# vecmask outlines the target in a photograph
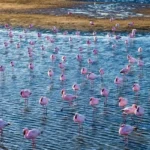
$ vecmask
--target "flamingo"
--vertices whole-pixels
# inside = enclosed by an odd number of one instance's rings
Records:
[[[68,102],[70,107],[72,105],[72,101],[78,97],[75,95],[70,94],[66,94],[66,93],[65,89],[62,89],[61,91],[62,99]],[[62,107],[61,112],[63,109]]]
[[[98,79],[98,76],[94,73],[90,72],[87,74],[87,79],[90,80],[91,86],[93,82],[97,77]]]
[[[33,129],[29,130],[28,128],[24,128],[23,131],[24,138],[29,139],[27,140],[32,140],[32,144],[35,148],[35,139],[41,134],[43,134],[41,133],[43,132],[38,129]]]
[[[131,55],[127,55],[127,58],[129,63],[134,63],[138,61],[133,57]]]
[[[138,83],[134,83],[136,84],[133,84],[132,89],[134,92],[138,92],[140,89],[140,85]]]
[[[86,67],[82,67],[84,68],[81,68],[81,74],[85,75],[89,72],[88,71]]]
[[[66,79],[65,75],[63,74],[61,74],[60,77],[60,81],[64,82]]]
[[[119,135],[120,135],[124,136],[125,140],[125,144],[128,144],[128,135],[132,133],[133,131],[137,129],[138,128],[127,124],[122,124],[119,129]]]
[[[138,50],[139,54],[140,53],[143,51],[142,47],[139,47]]]
[[[21,97],[25,99],[25,105],[28,106],[28,99],[32,93],[31,92],[29,89],[24,89],[20,91],[20,93]]]
[[[65,64],[62,62],[61,61],[58,65],[59,67],[62,71],[62,73],[65,69]]]
[[[53,70],[51,69],[49,69],[47,73],[50,78],[52,79],[52,78],[54,74]]]
[[[121,77],[117,77],[114,79],[114,83],[118,86],[119,86],[123,84],[123,78]]]
[[[29,63],[28,67],[31,71],[32,69],[33,71],[34,67],[33,63]]]
[[[134,114],[135,110],[137,109],[137,105],[136,104],[132,104],[132,106],[126,107],[123,109],[122,108],[123,114],[129,115],[130,114]]]
[[[73,115],[73,120],[76,124],[77,122],[79,126],[79,131],[80,133],[80,129],[82,128],[82,125],[85,120],[85,116],[81,114],[77,113],[75,113],[74,117]]]
[[[83,58],[82,59],[82,55],[78,54],[76,57],[77,61],[80,62],[81,62]]]
[[[62,56],[62,62],[66,62],[67,61],[66,56]]]
[[[5,71],[5,67],[1,65],[0,68],[0,72],[4,72]]]
[[[103,77],[104,73],[105,73],[103,68],[101,68],[100,67],[99,72],[101,76],[101,79]]]
[[[46,105],[47,107],[49,100],[50,102],[50,99],[46,97],[41,97],[39,100],[39,104],[42,105],[45,111],[45,114],[47,114],[47,108]]]
[[[123,107],[127,105],[128,104],[128,100],[127,99],[123,97],[119,97],[119,107]]]
[[[77,95],[77,91],[80,90],[80,86],[79,85],[75,83],[75,84],[72,85],[72,88],[75,92]]]
[[[53,53],[51,56],[50,54],[50,60],[54,63],[56,61],[56,57]]]
[[[100,104],[99,103],[99,99],[94,97],[90,97],[90,102],[89,103],[92,107],[96,108],[96,105]]]
[[[100,92],[101,96],[104,96],[105,98],[104,105],[108,104],[107,103],[107,101],[109,93],[108,89],[104,88],[102,88]]]
[[[5,121],[2,119],[0,119],[0,132],[2,136],[3,130],[6,126],[12,125],[10,123]]]
[[[140,106],[137,106],[137,107],[134,112],[135,115],[138,116],[143,116],[144,114],[144,108]]]
[[[129,65],[128,65],[119,71],[121,72],[119,73],[126,75],[124,74],[128,74],[130,71],[131,70],[131,66]]]
[[[126,119],[126,115],[130,115],[134,114],[135,110],[137,109],[137,105],[136,104],[132,104],[132,106],[125,107],[123,110],[122,108],[123,114],[124,119],[123,117],[125,123]],[[131,117],[131,119],[132,119],[132,118]]]

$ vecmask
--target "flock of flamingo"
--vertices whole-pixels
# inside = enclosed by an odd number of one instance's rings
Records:
[[[72,84],[72,89],[74,92],[74,94],[68,93],[66,89],[62,86],[66,83],[67,76],[66,78],[66,69],[67,55],[63,55],[60,59],[60,61],[57,65],[56,61],[59,56],[59,52],[61,48],[55,47],[52,53],[49,58],[51,62],[51,68],[47,68],[47,76],[52,84],[55,84],[53,80],[55,77],[55,71],[54,66],[60,70],[60,75],[59,79],[62,85],[61,94],[62,100],[68,103],[68,107],[74,107],[78,104],[74,102],[79,98],[78,92],[80,91],[83,95],[81,88],[89,84],[91,91],[99,87],[94,84],[95,80],[103,81],[105,73],[105,69],[103,67],[99,68],[93,68],[100,71],[98,75],[94,72],[93,72],[91,68],[94,67],[94,63],[100,60],[96,59],[101,52],[97,49],[93,49],[92,54],[96,60],[89,58],[87,60],[88,66],[81,67],[79,74],[83,77],[83,81],[82,85],[77,83]],[[144,109],[142,105],[138,105],[136,101],[130,106],[128,106],[128,98],[120,96],[118,99],[118,105],[121,109],[120,113],[122,113],[123,119],[122,123],[118,129],[119,135],[123,136],[125,140],[125,145],[128,145],[128,135],[131,134],[134,130],[138,130],[138,125],[133,126],[128,124],[126,117],[134,115],[140,120],[144,114]],[[138,59],[127,53],[127,61],[129,62],[123,65],[126,66],[117,72],[121,75],[114,78],[114,83],[117,89],[118,90],[123,87],[130,78],[128,78],[128,74],[132,73],[133,66],[137,65],[142,71],[144,64],[142,57]],[[33,145],[35,146],[35,140],[43,131],[36,129],[29,129],[24,127],[23,131],[23,135],[25,139],[31,140]],[[28,68],[31,72],[34,71],[36,64],[34,64],[34,45],[36,45],[38,41],[34,41],[30,40],[28,44],[28,48],[27,53],[28,57],[33,60],[29,63]],[[13,29],[6,23],[5,28],[7,31],[8,41],[4,41],[4,47],[2,47],[6,50],[6,54],[11,52],[7,52],[7,48],[10,47],[13,42],[13,35],[14,37]],[[86,115],[79,113],[75,113],[73,117],[73,121],[79,125],[79,132],[82,132],[84,122],[86,122]],[[28,100],[32,95],[32,91],[29,89],[20,89],[20,97],[24,99],[25,103],[25,107],[24,112],[28,111]],[[106,87],[102,87],[99,91],[100,97],[104,97],[104,107],[109,107],[107,104],[109,100],[110,90]],[[118,42],[122,37],[116,32],[120,25],[116,23],[116,25],[112,27],[112,33],[107,33],[107,38],[108,40],[112,38]],[[135,25],[131,21],[128,25],[132,30],[128,37],[128,39],[124,41],[124,47],[128,46],[132,40],[136,37],[137,30],[131,28]],[[101,102],[100,98],[93,95],[89,99],[88,103],[93,109],[95,113],[98,108],[99,103]],[[39,99],[39,103],[43,108],[45,116],[47,115],[47,109],[51,99],[45,96],[41,96]],[[21,41],[26,35],[31,30],[33,30],[33,25],[31,24],[28,29],[24,30],[22,34],[19,36],[20,42],[16,44],[16,49],[23,49]],[[37,38],[42,38],[52,44],[56,43],[57,46],[57,41],[55,41],[55,37],[51,37],[49,36],[43,37],[41,32],[37,32]],[[83,51],[87,51],[81,47],[79,47],[77,56],[75,56],[76,60],[80,65],[84,59],[82,55]],[[99,42],[96,32],[93,32],[93,41],[88,39],[86,43],[89,48],[93,44]],[[139,83],[134,83],[132,87],[130,87],[133,92],[137,97],[141,88]],[[0,131],[2,136],[3,129],[11,124],[4,119],[0,119]],[[0,75],[1,80],[4,80],[4,76],[8,75],[4,73],[7,66],[0,65]],[[12,58],[10,62],[11,67],[14,74],[13,79],[17,79],[15,75],[14,69],[15,67],[15,63]],[[52,31],[56,37],[58,33],[58,29],[53,26]],[[46,50],[45,45],[41,45],[40,49],[42,50],[42,57]],[[143,51],[143,50],[140,46],[137,51],[141,57]],[[114,42],[111,47],[114,51],[117,46]],[[74,39],[70,36],[68,40],[71,43]],[[64,31],[63,36],[69,35],[67,31]],[[80,32],[76,30],[76,36],[80,36]],[[92,20],[89,25],[94,26],[94,22]],[[109,22],[113,22],[115,18],[111,18]],[[61,107],[63,108],[59,111],[64,111],[65,107]]]

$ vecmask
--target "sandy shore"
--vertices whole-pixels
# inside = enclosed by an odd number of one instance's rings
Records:
[[[128,26],[128,23],[132,21],[134,22],[134,28],[138,29],[140,31],[150,31],[150,17],[129,17],[125,19],[117,19],[112,22],[110,22],[108,18],[104,19],[102,19],[94,18],[82,15],[77,15],[71,14],[71,15],[59,13],[59,8],[64,8],[69,7],[67,8],[76,7],[80,7],[85,4],[85,3],[78,1],[56,0],[55,2],[50,0],[46,0],[42,3],[36,3],[40,1],[36,0],[33,0],[33,3],[16,3],[15,0],[13,1],[15,2],[11,3],[5,1],[2,3],[0,3],[0,6],[2,6],[0,10],[0,25],[9,24],[15,27],[19,26],[23,27],[27,27],[30,25],[28,24],[33,24],[35,27],[40,28],[51,29],[53,25],[59,28],[69,30],[71,29],[87,31],[110,31],[112,27],[113,26],[117,23],[121,24],[118,30],[119,31],[130,31],[132,28]],[[148,8],[141,8],[141,10],[139,6],[139,8],[134,10],[136,12],[148,15],[150,15],[150,9]],[[95,22],[93,26],[92,27],[89,23],[91,21]],[[53,12],[55,13],[50,13]]]

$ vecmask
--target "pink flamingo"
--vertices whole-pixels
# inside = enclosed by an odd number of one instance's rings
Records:
[[[119,73],[126,75],[124,74],[128,74],[130,71],[131,70],[131,66],[129,65],[128,65],[119,71],[121,72]]]
[[[2,119],[0,119],[0,132],[2,136],[3,130],[6,126],[12,125],[10,123],[5,121]]]
[[[119,97],[119,107],[124,107],[128,104],[128,100],[127,99],[123,97]]]
[[[144,65],[144,61],[143,61],[140,59],[137,60],[137,65],[142,68]]]
[[[107,101],[109,93],[108,89],[104,88],[102,88],[100,92],[101,96],[104,96],[105,98],[104,105],[108,104],[107,103]]]
[[[121,36],[119,35],[115,35],[115,39],[117,40],[121,39]]]
[[[29,139],[27,140],[32,140],[32,144],[35,148],[35,140],[41,133],[42,135],[42,131],[38,130],[39,129],[35,129],[29,130],[28,128],[24,128],[23,131],[24,138]]]
[[[125,124],[122,124],[119,129],[119,135],[120,135],[124,136],[125,140],[125,144],[128,144],[128,135],[132,133],[132,131],[136,130],[137,128],[133,126]]]
[[[92,21],[90,21],[90,25],[92,25],[93,27],[94,23],[93,21]]]
[[[89,57],[87,61],[89,65],[89,69],[90,67],[93,63],[94,61],[90,58]]]
[[[54,53],[58,54],[59,50],[59,48],[57,47],[54,48]]]
[[[54,76],[54,73],[52,69],[49,69],[48,71],[48,75],[52,81],[53,74]]]
[[[90,80],[91,85],[92,85],[94,80],[99,77],[95,74],[91,72],[90,71],[87,75],[87,79]]]
[[[12,60],[10,63],[11,67],[14,67],[14,62]]]
[[[66,79],[65,75],[63,74],[61,74],[60,77],[60,81],[64,82]]]
[[[36,42],[34,41],[30,41],[29,43],[30,45],[34,46]]]
[[[74,92],[75,90],[75,95],[77,95],[77,91],[81,90],[80,89],[80,86],[79,85],[75,83],[75,84],[72,85],[72,88]]]
[[[14,73],[14,67],[15,65],[13,61],[12,62],[11,60],[10,65],[12,68],[12,73]]]
[[[99,99],[94,97],[90,97],[90,101],[89,104],[94,108],[96,108],[96,105],[100,104],[99,103]]]
[[[75,113],[74,117],[73,115],[73,120],[76,124],[77,122],[79,126],[79,133],[81,128],[83,128],[82,125],[82,124],[85,120],[85,116],[81,114],[77,113]]]
[[[37,34],[38,38],[42,37],[42,34],[38,32]]]
[[[84,68],[81,68],[81,74],[86,75],[88,71],[86,67],[82,67]]]
[[[65,62],[67,61],[66,56],[62,56],[62,61]]]
[[[5,48],[9,47],[8,46],[8,42],[5,41],[4,44]]]
[[[0,68],[0,73],[1,71],[4,77],[4,75],[5,67],[1,65]]]
[[[101,76],[101,79],[103,77],[104,73],[105,73],[103,68],[101,68],[100,67],[99,72]]]
[[[54,63],[56,61],[56,57],[53,53],[51,56],[50,54],[50,60]]]
[[[138,116],[143,116],[144,114],[144,108],[140,106],[137,106],[137,107],[134,112],[135,115]]]
[[[83,48],[81,47],[79,47],[79,51],[80,53],[83,52]]]
[[[115,20],[112,16],[110,19],[110,23],[111,22]]]
[[[63,88],[63,90],[61,90],[62,99],[68,102],[69,102],[69,106],[71,106],[72,105],[72,101],[78,97],[75,95],[70,94],[66,94],[66,92]],[[63,108],[62,109],[63,111]]]
[[[119,28],[120,26],[119,22],[118,24],[117,22],[115,25],[116,28]]]
[[[19,42],[18,44],[17,42],[16,48],[20,49],[19,48],[21,47]]]
[[[33,71],[34,67],[33,63],[29,63],[28,67],[31,71],[32,69]]]
[[[28,105],[28,99],[32,93],[31,92],[29,89],[24,89],[20,91],[20,93],[21,97],[25,99],[25,104],[27,108]]]
[[[134,63],[138,61],[133,57],[131,55],[127,55],[127,58],[129,63]]]
[[[117,45],[116,47],[116,44],[112,44],[112,48],[115,49],[116,49]]]
[[[139,54],[140,53],[143,51],[142,47],[139,47],[138,50]]]
[[[132,89],[134,92],[138,92],[140,89],[140,85],[138,83],[134,83],[136,84],[133,84]]]
[[[77,61],[80,62],[82,61],[82,55],[78,54],[76,57]]]
[[[45,114],[47,114],[47,108],[46,105],[47,107],[49,100],[50,102],[50,99],[46,97],[41,97],[39,100],[39,104],[42,105],[45,111]]]
[[[52,30],[55,34],[58,32],[58,28],[55,26],[54,27],[53,25]]]
[[[93,36],[96,36],[97,34],[97,32],[95,30],[93,33]]]
[[[65,69],[65,64],[62,62],[60,62],[58,66],[59,66],[59,67],[62,71],[62,73]]]
[[[134,113],[137,108],[137,105],[136,104],[132,104],[132,106],[126,107],[123,109],[122,108],[123,114],[127,115],[131,114],[135,114]]]
[[[33,51],[33,49],[32,48],[28,47],[28,53],[32,53]]]
[[[68,33],[68,31],[64,31],[63,34],[63,35],[67,35]]]
[[[93,37],[95,44],[97,41],[98,40],[96,36]]]
[[[92,43],[91,42],[88,38],[87,42],[86,42],[88,46]]]
[[[122,85],[123,83],[123,78],[121,77],[116,77],[114,80],[114,82],[117,86],[118,87]]]
[[[128,45],[128,40],[125,40],[125,44]]]
[[[32,29],[33,28],[33,24],[30,24],[29,27],[29,29]]]
[[[98,50],[96,49],[94,49],[93,52],[94,55],[98,55]]]
[[[113,26],[112,29],[113,33],[114,32],[116,31],[116,27]]]
[[[0,72],[4,72],[5,70],[4,66],[1,65],[0,68]]]

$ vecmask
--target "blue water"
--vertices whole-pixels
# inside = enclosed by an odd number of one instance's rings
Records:
[[[116,2],[119,3],[117,2],[122,3],[120,2],[127,3],[144,3],[149,4],[150,2],[149,0],[82,0],[84,1],[88,1],[101,2],[107,2],[111,3],[112,2]]]
[[[126,97],[129,101],[129,105],[133,104],[138,97],[138,104],[145,108],[145,114],[142,120],[138,125],[139,129],[131,135],[130,134],[128,147],[129,149],[144,150],[150,150],[149,140],[150,142],[150,118],[149,120],[150,110],[149,92],[150,86],[150,59],[149,55],[150,49],[150,33],[138,33],[134,39],[129,39],[128,37],[128,33],[119,33],[122,37],[121,40],[116,41],[113,35],[109,40],[104,32],[97,34],[98,41],[94,44],[92,33],[83,33],[79,36],[75,35],[75,32],[71,31],[68,35],[64,35],[60,32],[54,35],[51,31],[39,31],[43,34],[41,38],[37,37],[37,30],[33,30],[29,31],[25,34],[21,29],[13,29],[13,42],[9,44],[8,48],[5,48],[3,44],[4,40],[9,42],[8,31],[2,27],[0,30],[0,64],[6,68],[4,74],[0,72],[0,116],[6,121],[11,122],[11,125],[4,129],[3,137],[1,137],[0,148],[4,149],[19,150],[27,150],[32,149],[31,142],[24,138],[22,132],[23,128],[28,127],[29,129],[36,128],[45,131],[36,139],[36,149],[39,150],[67,150],[95,150],[104,149],[119,150],[125,148],[123,138],[118,133],[119,127],[123,120],[122,117],[121,110],[118,106],[118,97],[121,96]],[[121,76],[119,72],[128,62],[126,57],[128,53],[136,58],[142,57],[145,66],[141,70],[136,64],[132,66],[132,71],[127,77],[128,80],[121,89],[117,90],[117,88],[114,84],[114,78],[117,76]],[[69,107],[67,103],[62,100],[61,95],[61,91],[63,88],[67,90],[67,93],[74,93],[71,88],[74,82],[79,84],[81,88],[78,93],[78,97],[75,101],[78,105],[74,107]],[[80,73],[80,68],[85,67],[99,76],[99,69],[104,67],[105,73],[103,79],[97,78],[92,88],[88,81],[84,84],[84,78]],[[65,74],[67,79],[63,85],[59,80],[59,77],[61,73],[58,64],[64,54],[67,58]],[[85,115],[86,119],[83,125],[83,132],[78,133],[78,125],[73,122],[73,116],[75,112],[78,112]],[[42,119],[44,118],[42,109],[38,102],[41,96],[46,96],[51,99],[48,108],[48,114],[46,119]],[[20,96],[20,90],[25,88],[30,89],[32,93],[31,97],[29,99],[29,111],[25,111],[24,101]],[[89,98],[92,96],[100,98],[100,103],[96,112],[89,106]],[[107,87],[110,91],[108,99],[108,105],[104,106],[104,99],[100,94],[100,89],[103,87]],[[132,91],[132,86],[134,82],[138,82],[142,87],[137,98]],[[53,51],[56,46],[60,49],[57,55],[56,62],[53,64],[50,59],[50,55],[55,53]],[[81,54],[84,58],[81,64],[76,60],[76,55],[79,54],[79,47],[83,47],[83,51]],[[51,68],[53,68],[54,72],[53,82],[51,82],[46,72]],[[34,55],[32,59],[28,57],[27,48],[32,47],[33,49]],[[128,116],[127,123],[133,125],[137,125],[138,121],[134,115],[135,124]],[[91,58],[95,61],[90,68],[88,68],[87,58]],[[33,62],[35,67],[33,71],[29,71],[28,66],[29,62]],[[46,35],[55,39],[55,43],[51,43],[45,39]],[[92,49],[96,49],[100,52],[97,57],[93,56]],[[144,48],[141,56],[136,50],[140,47]],[[14,61],[15,65],[13,72],[10,65],[10,61]],[[35,46],[29,46],[29,41],[36,41]],[[45,53],[42,55],[41,45],[45,45]],[[19,41],[21,44],[21,48],[17,50],[16,45]],[[90,46],[85,43],[89,38],[92,42]],[[124,41],[129,40],[129,44],[126,48]],[[116,49],[112,49],[112,44],[116,44]],[[19,35],[23,35],[23,39],[19,40]],[[65,107],[63,112],[60,111],[62,107]],[[69,37],[72,37],[72,42],[69,41]]]

